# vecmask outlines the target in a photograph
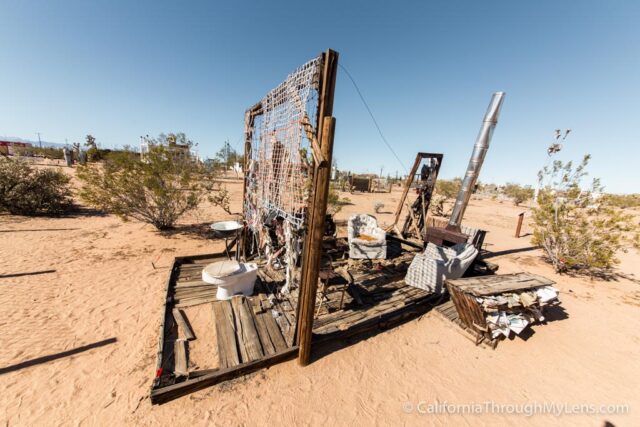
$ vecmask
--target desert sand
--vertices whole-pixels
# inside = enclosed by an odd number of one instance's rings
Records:
[[[497,253],[490,261],[500,264],[499,273],[530,271],[556,280],[565,314],[533,328],[527,339],[517,338],[500,343],[495,351],[474,345],[453,325],[431,312],[400,327],[364,339],[316,350],[313,364],[302,369],[292,360],[234,381],[215,386],[160,406],[151,406],[148,395],[155,368],[158,333],[168,269],[173,256],[221,251],[223,243],[206,238],[206,224],[231,217],[217,208],[206,206],[184,218],[175,232],[160,234],[148,225],[90,211],[67,218],[31,218],[0,215],[0,419],[7,425],[174,425],[486,425],[497,424],[544,425],[640,425],[640,255],[635,249],[621,255],[620,278],[609,282],[557,275],[541,258],[541,251],[531,247],[530,236],[513,238],[518,213],[527,209],[505,202],[472,199],[464,223],[488,229],[487,249]],[[628,405],[627,414],[522,415],[505,413],[423,414],[429,403],[553,404]],[[355,212],[372,212],[375,201],[386,204],[378,218],[381,223],[390,223],[401,190],[390,193],[346,195],[352,200],[336,217],[343,220]],[[229,181],[234,213],[240,210],[241,183]],[[527,224],[522,233],[531,232]]]

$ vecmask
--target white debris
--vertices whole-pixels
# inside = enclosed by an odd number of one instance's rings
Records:
[[[489,330],[491,331],[492,338],[496,338],[502,335],[509,337],[511,333],[519,334],[530,324],[537,321],[545,321],[541,311],[544,306],[558,304],[558,289],[551,286],[546,286],[531,290],[519,292],[510,292],[502,294],[483,297],[476,297],[476,301],[481,305],[486,315],[485,319]]]

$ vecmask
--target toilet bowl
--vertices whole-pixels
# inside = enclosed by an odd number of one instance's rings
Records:
[[[227,300],[236,295],[241,294],[247,296],[252,295],[257,275],[257,264],[253,263],[242,263],[232,260],[221,261],[210,264],[205,267],[202,272],[202,280],[207,283],[217,285],[216,299],[220,300]]]

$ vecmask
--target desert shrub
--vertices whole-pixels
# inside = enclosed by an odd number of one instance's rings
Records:
[[[430,203],[429,209],[432,215],[440,217],[445,217],[450,215],[451,209],[447,210],[445,204],[448,199],[444,196],[436,193],[432,197]]]
[[[36,156],[51,159],[57,160],[64,159],[63,148],[45,147],[16,147],[15,150],[16,154],[22,156],[32,157]]]
[[[377,201],[379,202],[375,202],[374,207],[374,209],[375,213],[379,214],[384,207],[385,206],[384,203]]]
[[[638,226],[632,222],[632,217],[608,202],[606,198],[595,200],[593,195],[601,192],[602,188],[598,179],[594,179],[589,191],[583,191],[580,186],[583,177],[587,174],[585,169],[591,156],[587,155],[575,169],[571,161],[565,164],[556,160],[551,167],[546,167],[539,172],[540,191],[538,197],[538,206],[533,210],[534,228],[533,242],[543,248],[547,258],[558,272],[579,271],[593,275],[606,274],[618,261],[616,253],[633,244],[638,238]]]
[[[606,194],[602,196],[608,203],[614,206],[621,208],[632,208],[640,206],[640,194]]]
[[[230,207],[230,195],[229,191],[225,188],[220,188],[208,197],[209,201],[215,205],[220,206],[227,214],[232,214]]]
[[[69,184],[70,178],[61,171],[50,169],[37,169],[21,161],[12,160],[5,158],[0,158],[0,210],[19,215],[57,215],[68,211],[72,205],[71,190]]]
[[[143,162],[136,153],[123,151],[111,152],[102,164],[89,164],[78,168],[78,178],[84,183],[79,194],[84,201],[99,208],[117,215],[124,219],[133,218],[153,225],[160,230],[173,227],[177,220],[185,213],[196,208],[204,196],[212,191],[214,183],[212,175],[208,173],[203,165],[185,156],[178,156],[166,147],[160,145],[151,147]]]
[[[452,206],[447,209],[447,202],[456,198],[463,182],[460,178],[455,178],[450,180],[440,180],[436,181],[435,190],[430,202],[429,210],[433,216],[445,217],[451,215]]]
[[[443,196],[447,199],[455,199],[457,196],[462,184],[462,180],[459,178],[455,178],[451,180],[436,180],[435,194]]]
[[[332,183],[329,188],[327,203],[327,213],[334,215],[341,211],[343,206],[351,203],[351,200],[347,197],[341,197],[337,189],[336,189]]]
[[[506,196],[512,199],[515,205],[518,206],[523,203],[533,198],[534,194],[534,189],[529,186],[521,186],[517,184],[511,183],[507,183],[505,186],[503,191]]]

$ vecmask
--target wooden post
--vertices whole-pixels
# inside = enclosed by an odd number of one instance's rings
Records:
[[[436,158],[437,163],[435,178],[436,180],[437,178],[442,161],[443,155],[434,153],[427,153],[419,152],[417,155],[412,168],[405,182],[404,190],[395,212],[394,217],[394,221],[387,229],[388,232],[394,230],[398,233],[401,234],[398,229],[397,225],[409,191],[414,179],[421,161],[426,158]],[[426,227],[426,216],[425,218],[425,229]]]
[[[318,90],[319,92],[318,110],[316,127],[317,133],[317,140],[320,145],[322,157],[325,161],[324,165],[315,164],[312,189],[307,210],[308,214],[303,252],[301,274],[301,280],[298,303],[296,309],[296,326],[294,342],[305,348],[299,352],[299,364],[304,365],[308,364],[310,355],[317,280],[322,234],[318,238],[314,237],[314,231],[320,226],[323,230],[326,211],[326,199],[323,206],[317,206],[321,199],[320,195],[328,192],[333,145],[333,129],[335,125],[329,126],[331,130],[330,140],[325,138],[325,117],[331,117],[333,110],[333,103],[337,71],[338,53],[330,49],[323,53],[323,69]],[[318,177],[323,176],[326,182]],[[315,253],[311,249],[316,248]],[[328,194],[324,194],[325,199]]]
[[[305,245],[309,247],[308,257],[305,261],[302,273],[303,281],[300,291],[298,319],[299,364],[304,366],[309,363],[311,352],[311,345],[318,277],[322,248],[322,240],[324,232],[324,223],[323,218],[325,217],[329,190],[333,144],[335,125],[335,118],[325,116],[323,126],[323,138],[321,148],[323,158],[329,160],[317,169],[314,175],[316,184],[313,203],[313,210],[310,214],[312,228],[308,229],[309,237]]]
[[[393,224],[388,228],[388,231],[392,230],[397,224],[407,196],[411,185],[413,181],[419,165],[422,159],[419,154],[417,155],[410,173],[407,177],[404,188],[403,193],[399,202],[395,213],[394,220]]]
[[[515,235],[516,238],[520,238],[521,229],[525,212],[523,212],[518,215],[518,221],[516,230]]]

